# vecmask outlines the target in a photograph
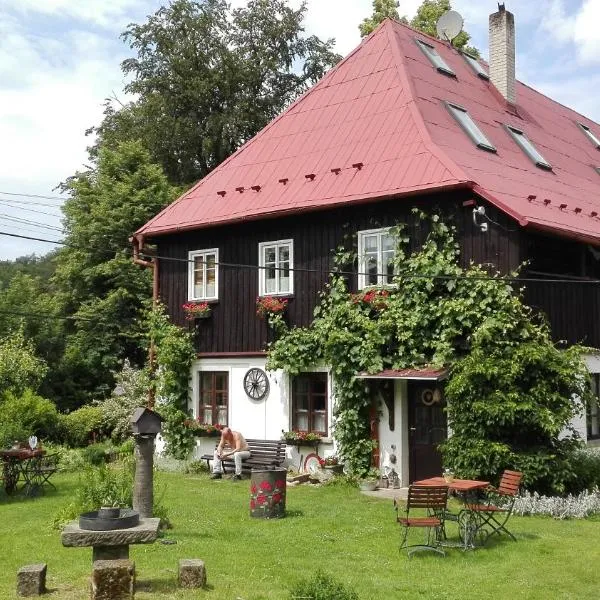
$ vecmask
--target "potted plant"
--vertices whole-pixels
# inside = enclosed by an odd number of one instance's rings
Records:
[[[288,300],[270,296],[265,296],[263,297],[258,297],[256,303],[256,313],[260,318],[267,319],[270,315],[281,314],[286,310]]]
[[[361,491],[373,491],[377,489],[378,484],[380,477],[380,473],[379,469],[371,468],[359,479],[359,487]]]
[[[212,311],[211,306],[206,302],[202,302],[200,303],[186,303],[182,305],[186,320],[204,319],[209,317]]]
[[[322,436],[316,433],[309,432],[295,431],[282,431],[282,438],[289,444],[298,445],[296,446],[302,445],[317,446],[321,442]]]
[[[331,455],[324,458],[320,458],[319,461],[321,468],[328,471],[332,474],[338,475],[343,473],[343,464],[339,460],[338,455]]]
[[[200,423],[198,420],[190,419],[186,419],[183,424],[190,429],[196,437],[219,437],[221,433],[224,426],[219,424]]]

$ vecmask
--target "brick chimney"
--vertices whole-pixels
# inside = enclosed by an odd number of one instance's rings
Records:
[[[499,5],[499,11],[489,16],[489,74],[491,82],[509,103],[516,104],[515,46],[515,34],[514,15],[505,9],[505,4]]]

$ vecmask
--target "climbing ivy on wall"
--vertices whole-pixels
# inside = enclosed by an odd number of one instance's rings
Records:
[[[185,425],[189,418],[187,406],[190,393],[190,372],[195,353],[191,334],[171,323],[162,305],[158,304],[148,312],[148,325],[149,338],[154,341],[156,354],[156,366],[154,378],[155,393],[157,401],[156,409],[165,420],[162,429],[162,435],[166,442],[166,451],[176,458],[184,459],[188,457],[195,440],[192,429]]]
[[[354,378],[359,371],[374,373],[387,368],[399,369],[419,366],[452,367],[447,389],[449,426],[453,434],[443,449],[445,461],[460,475],[494,477],[505,467],[524,469],[530,486],[558,489],[568,474],[567,453],[577,442],[574,436],[559,440],[559,433],[566,427],[578,408],[572,396],[585,397],[587,377],[579,346],[562,352],[553,345],[546,322],[535,318],[530,308],[522,304],[521,291],[512,280],[474,264],[461,268],[455,228],[434,215],[427,215],[415,209],[425,240],[420,248],[409,252],[409,239],[402,223],[391,229],[396,241],[394,286],[351,294],[343,270],[356,269],[356,242],[337,249],[335,260],[337,269],[323,290],[310,327],[288,329],[280,315],[270,319],[279,336],[269,349],[267,369],[283,369],[292,376],[319,363],[329,365],[334,381],[334,435],[345,460],[357,475],[369,469],[373,444],[370,439],[369,418],[372,397],[370,381]],[[549,466],[558,455],[564,458],[560,473],[552,473]]]

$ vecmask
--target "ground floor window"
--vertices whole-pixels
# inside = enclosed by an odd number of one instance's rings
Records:
[[[201,371],[199,374],[199,403],[198,418],[203,423],[228,426],[228,411],[229,373],[217,371]]]
[[[591,378],[593,398],[587,408],[587,413],[586,417],[587,425],[587,439],[600,439],[600,374],[596,373],[592,373]]]
[[[292,430],[316,433],[326,437],[328,433],[327,421],[328,403],[328,378],[327,373],[319,372],[302,373],[294,378],[292,386]]]

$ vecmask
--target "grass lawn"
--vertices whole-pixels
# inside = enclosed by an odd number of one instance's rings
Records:
[[[160,483],[174,528],[165,537],[178,543],[170,545],[160,544],[131,547],[131,558],[135,561],[138,581],[137,599],[287,600],[290,586],[301,578],[310,577],[318,567],[354,588],[362,600],[409,598],[463,599],[564,598],[598,598],[598,565],[600,561],[600,520],[558,521],[547,518],[513,517],[510,525],[519,542],[503,538],[485,548],[466,553],[456,549],[449,549],[445,558],[432,553],[417,554],[410,560],[398,550],[399,534],[390,500],[384,501],[364,496],[357,490],[341,486],[288,488],[286,519],[268,521],[249,518],[249,482],[211,481],[204,475],[190,476],[160,473]],[[58,475],[55,480],[58,490],[35,499],[9,499],[0,493],[0,599],[15,598],[16,572],[24,563],[47,562],[50,598],[70,600],[89,598],[88,583],[91,567],[91,549],[62,548],[58,533],[48,527],[53,514],[68,501],[78,481],[75,475]],[[200,558],[205,561],[209,583],[207,591],[179,591],[175,585],[178,558]],[[450,523],[450,534],[455,532],[455,525]]]

